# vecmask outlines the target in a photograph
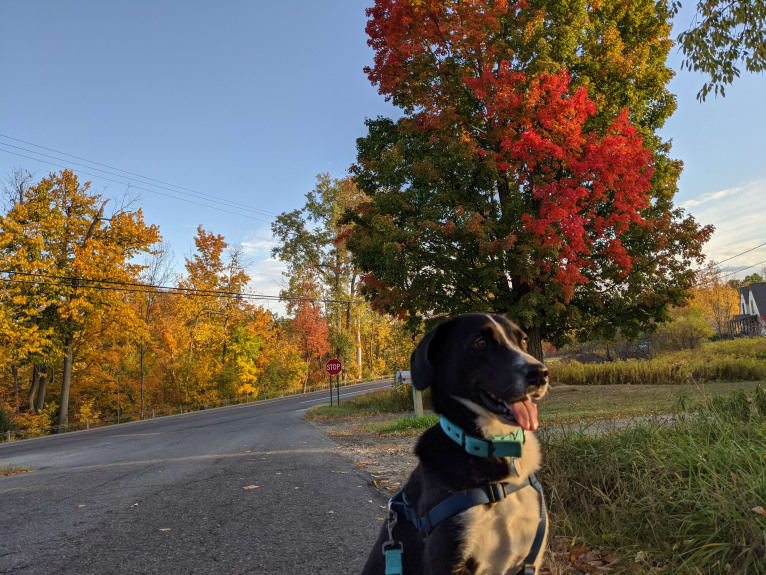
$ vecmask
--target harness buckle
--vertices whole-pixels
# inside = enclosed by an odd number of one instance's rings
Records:
[[[403,571],[403,563],[402,559],[403,551],[403,544],[398,543],[387,542],[383,544],[383,553],[385,560],[385,575],[402,575]],[[400,547],[395,548],[396,544]]]
[[[490,500],[490,503],[495,503],[504,499],[505,497],[505,491],[501,483],[491,483],[487,485],[488,489],[488,496]]]

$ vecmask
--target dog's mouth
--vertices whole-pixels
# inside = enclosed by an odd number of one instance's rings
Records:
[[[480,389],[480,393],[483,401],[488,409],[499,416],[506,422],[520,427],[526,430],[531,431],[537,430],[539,426],[537,406],[532,401],[528,394],[510,401],[501,399],[491,392],[484,389]]]

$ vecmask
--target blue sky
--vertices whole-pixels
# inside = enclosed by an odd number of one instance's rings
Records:
[[[108,2],[93,0],[3,0],[0,4],[0,133],[256,208],[271,214],[299,207],[321,171],[341,178],[355,158],[355,139],[364,133],[364,118],[397,113],[368,82],[361,69],[372,60],[364,32],[364,9],[371,0],[297,0],[289,4],[250,0],[206,2],[187,0]],[[689,72],[680,72],[670,86],[678,96],[679,109],[662,132],[674,141],[673,154],[685,162],[677,203],[685,206],[703,222],[719,227],[706,252],[719,260],[766,240],[766,162],[763,158],[766,110],[762,105],[766,84],[764,76],[744,76],[727,91],[727,97],[699,104],[694,97],[703,79]],[[280,288],[280,264],[269,260],[271,241],[268,215],[252,212],[246,217],[216,210],[244,211],[218,201],[190,204],[136,188],[135,182],[129,193],[137,197],[148,221],[159,224],[166,240],[172,245],[179,269],[192,250],[195,230],[198,224],[246,247],[255,291],[276,294]],[[34,149],[22,142],[0,138],[0,179],[17,167],[27,168],[39,178],[59,166],[9,154],[35,155],[19,148]],[[117,198],[125,192],[124,180],[87,170],[96,190]],[[733,269],[766,259],[766,247],[731,262]],[[674,50],[670,63],[678,71],[681,57]],[[691,15],[683,12],[679,22],[689,22]]]

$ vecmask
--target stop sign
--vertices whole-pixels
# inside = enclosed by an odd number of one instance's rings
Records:
[[[338,375],[342,370],[342,365],[339,359],[332,359],[328,360],[325,367],[328,374],[333,375]]]

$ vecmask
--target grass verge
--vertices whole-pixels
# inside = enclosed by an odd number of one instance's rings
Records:
[[[306,419],[324,421],[343,418],[360,417],[393,413],[405,413],[413,410],[413,402],[411,394],[411,387],[404,386],[399,389],[389,389],[358,396],[344,402],[339,406],[322,405],[313,407],[306,412]],[[424,409],[430,409],[430,395],[427,389],[424,395]]]
[[[674,385],[652,385],[630,386],[621,385],[589,386],[556,385],[540,404],[540,416],[542,425],[605,419],[625,418],[675,412],[679,407],[683,410],[696,410],[706,397],[740,391],[752,394],[759,382],[715,382],[706,384]],[[319,406],[311,408],[305,418],[323,421],[385,414],[412,413],[412,402],[409,387],[399,390],[387,390],[357,397],[345,402],[340,406]],[[385,435],[397,435],[418,434],[424,429],[408,422],[398,427],[394,425],[383,425],[368,427],[369,431]],[[431,406],[427,389],[424,400],[426,410]],[[405,420],[413,420],[409,415]]]
[[[0,466],[0,477],[8,476],[13,475],[35,471],[33,468],[24,467],[20,467],[12,465],[7,466]]]
[[[742,390],[729,396],[709,398],[696,414],[683,417],[673,425],[659,426],[655,423],[645,423],[594,436],[575,430],[547,435],[544,439],[545,465],[541,474],[549,499],[556,535],[576,538],[591,546],[610,549],[625,557],[635,558],[645,573],[739,573],[766,574],[766,517],[761,514],[766,504],[766,393],[759,388],[750,400]]]
[[[436,414],[426,414],[421,417],[404,417],[391,421],[375,424],[368,424],[364,426],[363,430],[381,435],[406,436],[420,434],[437,423],[439,418]]]

